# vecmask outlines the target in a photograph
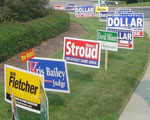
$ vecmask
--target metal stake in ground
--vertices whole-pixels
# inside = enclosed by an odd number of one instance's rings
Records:
[[[105,50],[105,71],[107,71],[108,58],[108,50]]]

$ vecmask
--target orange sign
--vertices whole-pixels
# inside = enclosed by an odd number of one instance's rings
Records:
[[[20,57],[23,63],[34,57],[35,57],[35,53],[33,49],[33,48],[25,52],[20,54]]]

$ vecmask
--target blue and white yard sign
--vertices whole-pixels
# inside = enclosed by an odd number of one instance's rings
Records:
[[[105,0],[101,0],[101,5],[105,5]]]
[[[70,4],[66,4],[66,10],[69,11],[75,11],[76,4],[72,3],[68,3]]]
[[[133,31],[133,37],[143,37],[144,25],[144,14],[142,13],[131,13],[125,14],[127,13],[123,13],[121,14],[109,14],[107,18],[107,27],[120,28],[132,29]]]
[[[94,7],[92,6],[79,6],[75,8],[75,17],[94,17]]]
[[[45,90],[49,91],[62,92],[66,93],[70,93],[69,87],[69,83],[67,69],[66,62],[63,60],[52,59],[42,58],[34,57],[36,58],[33,58],[28,61],[27,62],[27,68],[29,71],[44,75],[44,86]]]
[[[103,11],[99,13],[100,17],[99,15],[99,20],[102,21],[107,21],[107,18],[108,14],[114,14],[116,12],[112,11]]]
[[[115,9],[115,12],[118,13],[132,13],[131,9]]]
[[[133,49],[133,31],[130,29],[115,28],[107,28],[107,31],[117,32],[118,34],[118,48]]]

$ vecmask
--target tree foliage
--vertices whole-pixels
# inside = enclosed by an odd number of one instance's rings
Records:
[[[4,21],[16,20],[17,21],[24,21],[31,20],[37,18],[42,17],[46,15],[46,9],[44,8],[45,6],[48,2],[48,0],[0,0],[0,18],[1,22]]]
[[[127,5],[128,4],[132,3],[145,2],[150,2],[150,0],[126,0]]]

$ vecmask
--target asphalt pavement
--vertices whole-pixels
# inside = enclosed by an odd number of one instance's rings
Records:
[[[50,3],[49,1],[50,6],[61,5],[66,5],[68,3],[75,3],[77,5],[93,5],[93,2],[92,2],[88,0],[50,0]]]

